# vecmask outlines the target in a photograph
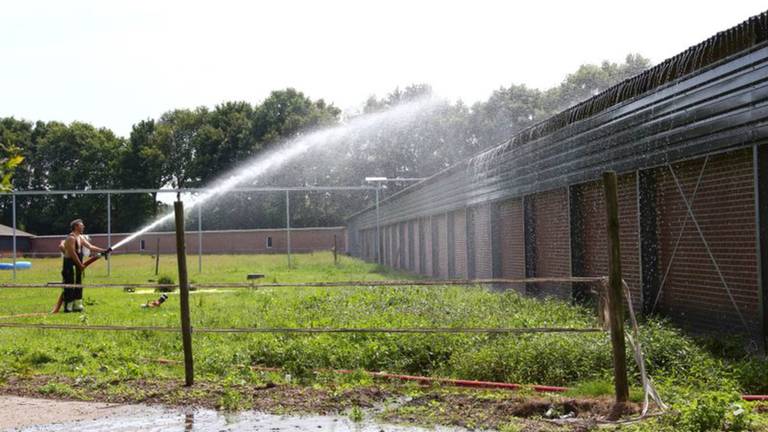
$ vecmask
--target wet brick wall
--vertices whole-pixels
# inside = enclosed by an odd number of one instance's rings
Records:
[[[470,268],[472,278],[493,278],[493,273],[492,269],[493,263],[491,248],[491,204],[486,204],[472,207],[470,211],[471,217],[468,226],[472,233],[470,250],[473,254],[472,264]]]
[[[725,285],[729,287],[739,309],[747,321],[751,332],[757,331],[759,315],[758,303],[755,225],[755,201],[751,150],[744,150],[727,154],[711,156],[704,168],[699,188],[694,198],[693,193],[705,158],[671,165],[675,173],[713,256],[725,280],[724,285],[680,193],[669,168],[656,169],[660,273],[662,279],[669,268],[657,309],[694,329],[701,330],[744,330],[740,317],[728,295]],[[682,236],[675,252],[675,244],[683,226]]]
[[[608,276],[608,243],[607,234],[605,196],[602,182],[591,182],[573,187],[578,189],[576,202],[572,202],[571,206],[578,206],[580,217],[574,223],[574,230],[581,230],[581,253],[582,269],[574,269],[574,276]],[[622,274],[630,289],[635,310],[639,312],[642,308],[640,270],[640,254],[637,203],[637,182],[635,173],[630,173],[618,177],[619,212]]]
[[[525,198],[531,200],[534,222],[532,243],[536,254],[536,263],[533,277],[569,277],[571,273],[570,240],[570,222],[567,189],[562,188],[555,190],[536,194]],[[563,298],[571,298],[571,283],[540,283],[528,287],[532,289],[530,293],[539,296],[553,296]]]

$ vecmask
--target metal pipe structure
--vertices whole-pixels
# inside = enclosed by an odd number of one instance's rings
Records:
[[[202,223],[201,208],[202,204],[197,205],[198,221],[198,272],[201,273],[202,271]]]
[[[381,239],[380,228],[380,191],[379,193],[380,186],[377,185],[375,193],[376,220],[376,262],[381,265],[381,247],[380,243]]]
[[[140,188],[132,189],[99,189],[77,190],[15,190],[4,192],[0,192],[0,196],[5,195],[11,195],[13,200],[13,217],[14,221],[13,242],[14,248],[13,257],[14,261],[13,280],[16,280],[15,262],[16,258],[16,219],[15,215],[17,195],[31,196],[36,195],[94,195],[103,194],[107,195],[107,228],[108,244],[111,248],[111,194],[142,194],[173,193],[179,195],[183,193],[195,194],[207,192],[209,189],[201,188],[146,189]],[[289,269],[291,265],[290,238],[290,212],[288,200],[290,191],[361,191],[376,190],[378,195],[377,187],[367,186],[300,186],[298,187],[242,187],[230,189],[234,192],[286,192],[287,229],[288,253]],[[202,243],[201,210],[198,204],[198,271],[202,272]],[[107,265],[108,276],[111,274],[111,264]],[[414,179],[402,179],[405,181]]]
[[[13,240],[12,238],[13,248],[13,280],[16,281],[16,270],[17,248],[17,244],[16,221],[16,194],[12,194],[12,217],[13,221],[12,226],[12,232]]]
[[[111,243],[111,194],[107,192],[107,232],[108,248],[111,248],[112,244]],[[107,260],[107,275],[111,277],[111,260]]]
[[[287,252],[288,268],[291,269],[291,248],[290,225],[290,191],[286,189],[285,193],[286,197],[286,230]]]
[[[0,195],[77,195],[100,194],[137,194],[160,193],[173,193],[177,194],[186,193],[203,193],[208,191],[208,189],[202,188],[181,188],[177,189],[100,189],[78,190],[18,190],[7,192],[0,192]],[[270,192],[293,191],[356,191],[373,190],[376,188],[369,186],[305,186],[303,187],[266,187],[234,188],[230,189],[231,192]]]

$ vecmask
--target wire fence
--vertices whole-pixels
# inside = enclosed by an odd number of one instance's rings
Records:
[[[271,333],[294,334],[370,333],[403,334],[505,334],[510,335],[560,333],[598,333],[607,331],[602,328],[545,327],[523,328],[442,327],[426,328],[332,328],[253,327],[224,328],[192,327],[192,332],[200,334],[227,333]],[[231,282],[191,284],[190,289],[201,288],[243,288],[304,287],[384,287],[482,285],[503,285],[537,283],[605,283],[606,277],[559,277],[555,278],[490,279],[442,280],[385,280],[279,283],[256,284]],[[34,329],[41,330],[104,331],[137,331],[180,332],[182,327],[168,326],[147,326],[52,324],[16,322],[0,322],[0,328]],[[128,284],[71,284],[49,283],[24,283],[22,284],[0,284],[0,289],[83,288],[141,288],[176,289],[180,285],[172,284],[150,284],[146,283]],[[36,317],[50,315],[47,313],[28,313],[1,317],[0,319]]]
[[[515,328],[483,327],[368,327],[364,328],[344,327],[199,327],[191,326],[184,335],[184,325],[175,326],[106,325],[38,323],[13,321],[7,322],[3,319],[30,318],[51,315],[47,313],[29,313],[9,316],[0,316],[0,329],[11,329],[49,331],[147,332],[174,333],[189,337],[193,334],[289,334],[302,335],[325,334],[475,334],[502,335],[587,334],[606,333],[607,328],[549,327],[519,327]],[[274,283],[257,284],[228,282],[195,284],[189,288],[237,288],[308,287],[386,287],[480,285],[503,285],[545,283],[574,283],[599,284],[598,293],[607,287],[607,277],[559,277],[555,278],[491,279],[459,280],[392,280]],[[28,283],[24,284],[0,284],[1,289],[67,288],[179,288],[174,284],[89,284]],[[192,370],[191,342],[188,363],[186,351],[184,366],[189,369],[187,385],[191,385]]]
[[[303,334],[356,333],[419,334],[476,334],[480,333],[495,334],[531,334],[554,333],[591,333],[606,332],[599,328],[563,328],[551,327],[529,328],[396,328],[319,328],[259,327],[219,328],[196,327],[192,326],[192,333],[280,333],[287,334],[296,333]],[[131,326],[97,325],[40,324],[32,323],[0,322],[0,328],[11,328],[57,330],[114,331],[137,331],[180,332],[180,327],[164,326]]]
[[[581,277],[504,279],[461,279],[439,280],[364,280],[320,282],[268,283],[231,282],[189,284],[190,289],[209,288],[264,288],[287,287],[358,287],[363,286],[372,287],[413,286],[500,285],[547,283],[597,283],[605,281],[606,277]],[[64,284],[56,282],[46,283],[0,283],[0,289],[29,288],[141,288],[174,289],[180,288],[178,284],[126,283],[78,284]]]

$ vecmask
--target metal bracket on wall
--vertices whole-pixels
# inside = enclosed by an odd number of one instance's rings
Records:
[[[675,259],[676,254],[689,220],[693,215],[687,212],[686,214],[679,232],[668,264],[661,281],[657,294],[650,310],[651,315],[655,310],[657,305],[661,297],[665,283]],[[690,202],[691,206],[695,200],[705,170],[710,156],[707,156],[699,172],[695,186],[691,196]],[[674,169],[668,163],[668,167],[674,177]],[[680,193],[685,200],[685,193],[680,189]]]
[[[685,194],[678,178],[672,166],[668,164],[668,167],[675,182],[677,189],[680,194],[687,209],[687,213],[694,225],[704,245],[706,251],[715,269],[724,288],[747,333],[750,333],[750,328],[741,310],[738,306],[721,270],[716,259],[713,254],[693,211],[692,205],[687,198]],[[697,184],[697,189],[705,167],[708,160],[708,155],[701,170]],[[659,290],[660,295],[665,280],[662,280],[662,285]],[[665,279],[669,270],[669,266],[665,273]],[[687,223],[688,218],[684,219]],[[672,262],[669,263],[671,267]]]

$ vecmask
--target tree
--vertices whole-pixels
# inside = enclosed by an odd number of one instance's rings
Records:
[[[97,129],[88,124],[75,122],[68,126],[57,122],[44,123],[36,122],[21,150],[27,161],[19,172],[19,181],[25,183],[26,188],[37,189],[96,189],[109,188],[115,185],[115,172],[117,165],[117,156],[124,141],[106,129]],[[18,227],[37,234],[48,234],[62,232],[67,229],[69,221],[77,216],[85,218],[91,231],[106,231],[106,200],[92,195],[75,195],[37,196],[22,195],[17,197]],[[11,219],[9,213],[3,210],[3,221]]]
[[[323,99],[313,101],[302,93],[292,88],[273,92],[254,110],[252,134],[255,140],[264,144],[268,144],[292,137],[314,127],[330,125],[337,122],[341,111],[332,105],[327,104]]]
[[[617,83],[637,74],[650,67],[650,61],[638,54],[627,54],[624,64],[618,64],[605,61],[599,66],[590,64],[582,65],[574,74],[569,74],[560,85],[546,91],[544,97],[544,110],[551,115],[568,108],[605,90]]]
[[[274,91],[263,102],[253,105],[243,101],[224,102],[212,108],[174,109],[156,118],[136,122],[127,141],[110,132],[83,123],[33,122],[0,117],[0,182],[0,187],[9,187],[7,170],[16,167],[12,180],[17,189],[34,190],[59,189],[203,187],[233,169],[284,142],[300,137],[312,130],[338,124],[341,110],[321,99],[315,101],[293,88]],[[517,133],[649,67],[649,61],[639,55],[628,55],[623,63],[604,62],[599,65],[583,65],[557,86],[544,90],[513,84],[495,90],[490,97],[469,107],[461,102],[442,101],[431,105],[428,113],[401,123],[392,122],[372,128],[349,129],[345,135],[321,143],[306,154],[256,179],[259,186],[278,186],[350,185],[361,184],[365,176],[408,177],[428,177],[487,148],[503,143]],[[91,231],[106,230],[106,199],[92,195],[82,196],[18,196],[18,226],[37,234],[61,232],[72,217],[85,217]],[[285,226],[285,195],[281,193],[234,193],[225,201],[207,203],[204,209],[204,229],[225,229]],[[343,223],[343,218],[372,200],[372,194],[350,193],[291,192],[293,223],[299,226]],[[132,231],[160,212],[155,194],[138,195],[115,195],[112,200],[113,230]],[[417,84],[394,90],[380,99],[371,95],[362,109],[362,114],[374,114],[433,94],[428,84]],[[3,223],[10,223],[10,200],[0,200]],[[387,184],[388,195],[410,184]],[[18,148],[19,157],[13,156],[12,148]],[[354,115],[343,121],[356,122]]]
[[[12,118],[0,119],[0,191],[7,192],[13,190],[12,177],[14,172],[24,160],[21,150],[16,144],[17,142],[23,144],[29,141],[31,126],[28,122],[18,121]]]

